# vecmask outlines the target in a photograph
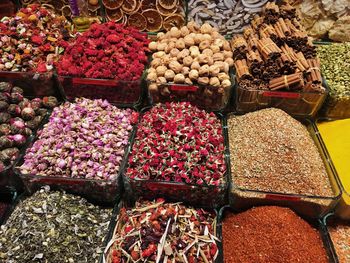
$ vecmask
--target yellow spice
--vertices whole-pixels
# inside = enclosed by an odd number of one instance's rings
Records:
[[[336,169],[339,177],[347,194],[343,195],[344,201],[350,206],[350,166],[349,162],[350,158],[350,119],[341,120],[326,122],[322,122],[317,124],[320,133],[330,155]]]

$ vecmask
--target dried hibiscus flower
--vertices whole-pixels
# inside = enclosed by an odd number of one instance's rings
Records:
[[[200,185],[219,185],[223,183],[226,170],[224,158],[224,141],[221,123],[214,113],[208,113],[193,106],[187,102],[175,103],[158,104],[149,111],[144,114],[138,128],[132,152],[129,158],[129,165],[126,172],[126,176],[132,179],[167,181]]]
[[[77,38],[73,45],[68,47],[64,55],[60,60],[58,64],[58,71],[59,75],[81,77],[104,79],[113,79],[129,81],[139,80],[143,72],[147,59],[148,45],[149,41],[146,35],[131,27],[113,22],[108,22],[103,24],[93,24],[90,29]]]

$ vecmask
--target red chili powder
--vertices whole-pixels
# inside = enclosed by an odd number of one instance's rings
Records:
[[[223,237],[224,259],[225,263],[294,263],[298,262],[319,263],[328,263],[328,257],[319,233],[305,221],[302,219],[291,210],[287,208],[272,206],[263,206],[254,208],[239,214],[230,214],[225,217],[222,227]]]

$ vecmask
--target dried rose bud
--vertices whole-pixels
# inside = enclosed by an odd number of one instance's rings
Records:
[[[23,101],[22,101],[17,105],[22,109],[31,105],[30,101],[26,98],[23,98]]]
[[[6,111],[8,109],[9,105],[6,101],[0,101],[0,111]]]
[[[24,130],[26,125],[25,125],[24,121],[20,118],[16,117],[18,118],[11,119],[10,124],[11,133],[15,134],[19,134],[23,133],[23,129]]]
[[[1,92],[0,95],[0,101],[10,102],[10,94],[6,92]]]
[[[32,134],[32,130],[31,129],[26,127],[25,130],[24,128],[22,134],[27,137],[31,136]]]
[[[10,92],[11,90],[11,84],[7,82],[0,82],[0,91],[3,92]]]
[[[11,93],[18,93],[22,95],[23,95],[24,92],[22,88],[16,86],[12,88]]]
[[[23,109],[21,113],[22,118],[25,120],[32,120],[35,116],[35,110],[34,112],[33,108],[27,107]]]
[[[25,144],[26,140],[25,136],[21,134],[16,134],[14,135],[9,135],[8,137],[12,142],[13,144],[17,146],[21,146]],[[1,136],[0,138],[1,140]]]
[[[10,134],[11,130],[10,129],[10,125],[8,124],[1,124],[0,127],[0,135],[6,135]]]
[[[4,149],[12,147],[14,143],[11,137],[9,136],[1,136],[0,139],[0,149]]]
[[[39,108],[39,109],[35,111],[37,115],[43,116],[43,117],[47,115],[48,111],[47,109],[43,108]]]
[[[3,163],[8,163],[15,160],[18,156],[19,152],[18,148],[8,148],[6,149],[1,151],[0,154],[0,161],[5,162]]]
[[[44,97],[42,101],[44,107],[51,109],[57,106],[58,105],[58,101],[55,97],[51,96],[47,97]]]
[[[19,93],[15,92],[13,93],[11,93],[11,102],[14,103],[18,104],[19,102],[23,101],[23,95]]]
[[[13,116],[20,116],[21,114],[21,108],[16,104],[10,104],[7,111]]]
[[[37,128],[38,128],[38,127],[40,124],[43,118],[42,116],[37,116],[32,120],[30,120],[26,122],[26,126],[31,129],[33,130]]]
[[[34,112],[35,111],[42,107],[42,100],[39,98],[34,98],[36,99],[32,99],[30,102],[31,108],[33,108]]]
[[[7,113],[3,112],[1,112],[0,115],[0,121],[1,125],[3,123],[8,123],[10,120],[11,119],[11,115]]]

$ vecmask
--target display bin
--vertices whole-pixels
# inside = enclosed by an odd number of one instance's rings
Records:
[[[321,224],[322,230],[324,231],[326,239],[326,243],[327,242],[330,249],[330,258],[332,258],[332,262],[339,263],[339,261],[336,250],[333,243],[332,238],[329,231],[329,227],[332,226],[336,225],[338,223],[350,225],[348,221],[344,221],[337,219],[336,218],[333,212],[328,214],[323,218],[322,217]]]
[[[0,71],[0,82],[10,82],[17,86],[18,86],[26,90],[26,94],[29,94],[34,97],[53,96],[58,96],[60,95],[57,88],[55,87],[55,83],[52,72],[43,73],[27,72],[18,72],[4,71]]]
[[[294,117],[303,118],[314,118],[321,107],[327,96],[328,92],[327,86],[323,80],[323,85],[326,89],[325,93],[313,92],[301,92],[281,91],[259,90],[254,89],[250,90],[245,89],[237,84],[235,92],[236,92],[236,111],[239,113],[246,113],[269,107],[275,107],[283,110]]]
[[[19,168],[24,162],[24,157],[27,149],[29,149],[38,138],[38,136],[32,137],[21,152],[19,157],[14,165],[13,171],[22,181],[27,192],[32,193],[39,189],[43,186],[47,185],[54,190],[63,190],[68,193],[80,195],[85,198],[90,202],[100,204],[113,204],[122,196],[123,190],[122,175],[124,168],[125,161],[128,155],[128,148],[134,136],[135,130],[135,125],[130,134],[128,143],[125,147],[125,151],[123,159],[120,166],[118,174],[116,179],[112,181],[108,180],[87,179],[81,178],[76,178],[57,176],[45,176],[37,174],[22,174]],[[45,121],[48,122],[49,118]]]
[[[6,204],[6,206],[0,205],[2,206],[0,210],[0,225],[2,225],[5,221],[9,215],[11,211],[14,204],[15,200],[17,196],[17,192],[13,191],[0,191],[0,204]]]
[[[227,107],[230,102],[235,81],[235,77],[232,71],[230,73],[230,78],[232,85],[228,88],[224,88],[216,87],[208,85],[202,85],[198,84],[192,85],[169,83],[163,84],[158,85],[158,90],[153,92],[148,89],[148,93],[149,99],[151,104],[159,103],[172,102],[180,102],[187,101],[191,103],[199,108],[204,109],[210,111],[219,111],[223,110]],[[154,82],[150,82],[148,81],[147,85],[155,84]],[[169,94],[170,95],[165,95],[164,90]]]
[[[190,205],[197,206],[195,205],[211,208],[216,208],[226,204],[228,184],[228,170],[226,170],[224,181],[223,183],[217,186],[211,185],[200,185],[167,181],[132,179],[126,176],[126,172],[128,167],[128,163],[126,163],[123,175],[123,178],[125,193],[130,200],[135,201],[140,197],[148,199],[152,199],[165,196],[170,201],[179,202],[186,202]],[[136,137],[137,127],[128,151],[130,156],[132,151],[132,147]],[[225,153],[225,160],[226,168],[228,165],[228,161]],[[221,119],[223,124],[223,117],[221,114],[217,114]],[[223,136],[225,136],[224,129],[223,131]],[[140,119],[142,115],[140,113]]]
[[[332,160],[332,156],[330,155],[326,145],[318,128],[318,123],[326,121],[330,121],[330,119],[324,118],[319,118],[314,124],[315,133],[318,138],[320,145],[325,153],[326,157],[328,160],[338,181],[342,194],[338,204],[335,210],[336,214],[340,217],[344,219],[349,220],[350,218],[350,185],[345,185],[338,173],[333,161]],[[348,138],[343,138],[346,139]]]
[[[135,81],[125,81],[110,79],[96,79],[79,77],[63,76],[58,75],[57,77],[61,91],[68,100],[73,101],[78,97],[83,97],[91,99],[106,99],[112,104],[120,106],[131,107],[135,107],[139,106],[142,102],[143,96],[143,88],[145,84],[144,76],[146,71],[145,70],[140,79]]]
[[[104,242],[105,251],[101,254],[99,261],[99,263],[109,263],[113,262],[107,257],[108,255],[110,245],[112,245],[113,240],[112,240],[117,224],[119,212],[121,208],[130,208],[134,207],[135,201],[135,200],[131,201],[130,199],[126,200],[124,199],[117,203],[115,207],[113,216],[109,225],[108,230],[107,236]],[[219,253],[217,259],[213,262],[216,263],[221,263],[224,262],[219,260],[222,258],[221,253],[222,249],[221,248],[221,244],[220,240],[216,240],[216,243],[219,250]],[[212,210],[216,215],[217,216],[216,225],[218,225],[219,215],[219,210],[214,209],[216,210]],[[196,208],[201,208],[201,206],[193,206]],[[216,231],[219,229],[220,228],[216,227],[215,230]],[[166,202],[170,201],[167,197]],[[189,204],[185,202],[185,205]],[[218,236],[216,232],[215,236]]]
[[[306,218],[301,215],[298,216],[300,216],[305,220],[312,226],[319,231],[322,241],[327,253],[327,255],[329,259],[329,263],[337,263],[339,262],[335,261],[334,262],[333,251],[329,243],[329,240],[327,234],[320,220],[314,219]],[[245,209],[241,210],[232,209],[230,206],[225,206],[220,209],[218,216],[218,220],[217,229],[218,238],[222,241],[220,243],[221,257],[219,262],[225,262],[224,259],[224,253],[223,244],[225,241],[223,238],[222,228],[222,224],[226,215],[230,213],[238,213],[243,212],[253,207],[246,207]],[[294,212],[299,213],[294,210]]]
[[[327,197],[307,195],[287,193],[262,191],[240,187],[234,184],[234,178],[231,169],[231,161],[228,157],[228,166],[230,187],[229,188],[229,204],[234,209],[243,210],[254,205],[273,205],[289,207],[302,216],[310,218],[317,218],[323,216],[335,207],[341,196],[341,191],[336,174],[335,174],[333,169],[317,135],[312,121],[306,119],[302,121],[308,130],[320,154],[325,166],[333,190],[334,196]],[[224,131],[226,132],[228,155],[229,153],[228,127]],[[224,124],[227,127],[227,123]]]

